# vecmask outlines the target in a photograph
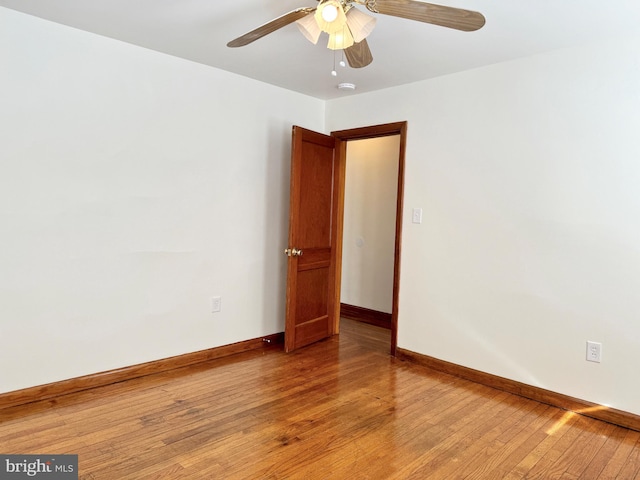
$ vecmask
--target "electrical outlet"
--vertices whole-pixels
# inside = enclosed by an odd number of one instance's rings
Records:
[[[587,341],[586,361],[588,361],[600,363],[601,361],[602,348],[602,344],[597,342]]]
[[[221,298],[220,296],[216,296],[212,298],[212,313],[220,312],[221,310]]]

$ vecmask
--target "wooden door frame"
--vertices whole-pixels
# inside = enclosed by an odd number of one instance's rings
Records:
[[[398,163],[397,195],[395,237],[393,287],[391,327],[391,339],[390,352],[391,356],[396,356],[399,300],[401,246],[403,207],[407,121],[330,132],[338,141],[336,152],[338,156],[338,163],[344,171],[346,164],[347,142],[351,140],[368,139],[396,135],[400,135],[400,143]],[[338,220],[336,227],[337,240],[336,249],[336,259],[335,272],[337,285],[336,292],[336,323],[334,327],[335,333],[339,333],[339,316],[342,265],[342,242],[344,214],[344,202],[345,184],[343,170],[342,179],[338,184],[339,191],[337,196],[338,200],[337,206]]]

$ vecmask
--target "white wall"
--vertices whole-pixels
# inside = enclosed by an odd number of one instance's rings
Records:
[[[0,303],[0,393],[231,343],[283,331],[286,262],[280,251],[286,245],[291,124],[322,131],[324,124],[324,102],[224,72],[0,8]],[[210,303],[212,295],[222,295],[222,312],[212,315]]]
[[[640,383],[635,380],[640,359],[640,56],[640,37],[545,54],[392,89],[327,102],[328,131],[408,119],[402,262],[399,307],[399,347],[555,391],[640,414]],[[585,362],[586,340],[603,342],[603,358],[600,364]],[[417,226],[410,221],[411,207],[423,207],[425,223]]]
[[[347,304],[371,309],[388,313],[392,312],[394,257],[398,172],[400,135],[369,139],[348,141],[347,145],[344,214],[341,302]]]
[[[639,38],[551,53],[378,92],[323,102],[231,74],[36,19],[0,7],[0,385],[3,392],[189,352],[283,330],[285,265],[279,252],[286,240],[290,124],[328,131],[408,119],[408,133],[399,329],[399,347],[639,414],[640,386],[635,380],[640,359],[640,161],[640,83]],[[603,342],[602,364],[584,362],[586,339]],[[425,223],[412,225],[409,216],[412,206],[423,207]],[[222,313],[209,314],[212,295],[223,295]]]

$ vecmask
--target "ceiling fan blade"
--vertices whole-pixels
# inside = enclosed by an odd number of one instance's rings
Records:
[[[432,4],[414,0],[377,0],[375,4],[379,13],[432,24],[464,31],[474,31],[480,29],[485,23],[485,17],[478,12],[451,7]]]
[[[364,39],[358,43],[354,43],[351,47],[344,49],[345,55],[349,64],[353,68],[360,68],[364,67],[368,65],[372,62],[373,58],[369,47],[366,39]]]
[[[306,8],[299,8],[289,12],[265,24],[260,26],[253,30],[227,43],[227,47],[239,47],[247,45],[285,26],[290,24],[315,11],[317,9],[308,7]]]

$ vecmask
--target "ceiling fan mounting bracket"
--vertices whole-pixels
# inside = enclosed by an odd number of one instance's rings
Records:
[[[373,13],[380,13],[377,7],[377,0],[339,0],[346,12],[350,8],[353,3],[364,6],[365,8]],[[319,3],[321,3],[325,0],[315,0]]]
[[[347,0],[347,3],[356,3],[362,5],[364,5],[366,9],[373,13],[380,13],[377,7],[377,0]]]

